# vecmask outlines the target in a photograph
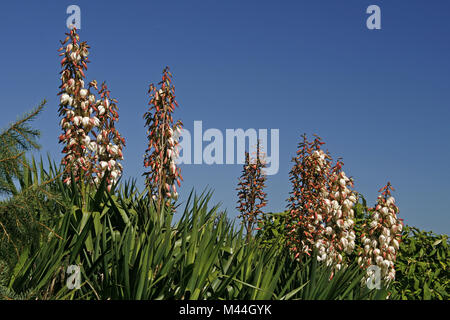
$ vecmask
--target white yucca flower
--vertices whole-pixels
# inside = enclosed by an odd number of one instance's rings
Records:
[[[95,141],[91,141],[89,144],[89,148],[88,146],[89,150],[90,150],[94,152],[96,151],[97,147],[97,145]]]
[[[91,124],[96,127],[99,127],[100,125],[100,120],[96,117],[92,117],[90,120]]]
[[[113,146],[110,146],[109,151],[112,155],[117,155],[118,153],[119,148],[115,145],[111,145]]]
[[[116,170],[112,170],[110,174],[113,179],[116,179],[118,176],[118,172]]]
[[[101,169],[104,170],[107,168],[108,168],[108,162],[104,161],[101,161],[100,164]]]
[[[80,89],[79,93],[82,98],[85,98],[87,95],[88,94],[88,90],[86,89]]]
[[[70,100],[70,96],[67,94],[65,93],[61,95],[60,100],[61,104],[66,105],[68,104]]]
[[[75,116],[73,120],[73,123],[77,126],[79,126],[81,124],[82,118],[81,116]]]
[[[115,167],[116,163],[116,161],[112,159],[108,161],[108,165],[111,169],[111,167]]]
[[[88,117],[83,117],[81,121],[83,126],[84,127],[85,127],[89,126],[89,122],[90,118]]]
[[[91,141],[90,142],[90,137],[86,135],[82,140],[83,144],[88,147]]]

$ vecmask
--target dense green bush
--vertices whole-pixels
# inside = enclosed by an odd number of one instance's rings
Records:
[[[412,227],[406,227],[403,233],[403,238],[395,266],[397,271],[396,280],[394,284],[394,295],[401,299],[431,299],[448,300],[450,296],[450,259],[448,239],[448,235],[439,235]]]
[[[43,109],[46,102],[45,99],[39,106],[23,116],[0,132],[0,279],[7,277],[9,271],[16,263],[22,251],[27,249],[33,252],[38,249],[42,237],[48,232],[47,225],[52,223],[54,207],[58,202],[58,195],[53,193],[50,188],[44,187],[49,176],[45,170],[42,159],[37,165],[33,158],[30,162],[26,157],[26,152],[40,149],[36,139],[40,136],[39,130],[33,129],[30,124]]]

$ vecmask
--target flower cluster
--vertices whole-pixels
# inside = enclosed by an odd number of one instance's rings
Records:
[[[323,238],[316,245],[318,249],[318,261],[325,261],[327,265],[332,265],[338,270],[347,263],[345,254],[351,254],[355,247],[355,242],[356,236],[353,229],[354,225],[354,207],[357,201],[357,194],[348,187],[353,187],[353,180],[347,177],[342,168],[343,163],[338,160],[336,164],[331,170],[329,180],[329,191],[328,196],[324,201],[328,209]]]
[[[302,254],[306,254],[310,255],[313,249],[316,245],[323,238],[324,226],[329,209],[325,201],[328,196],[328,191],[327,187],[328,175],[330,169],[331,157],[320,148],[323,143],[318,136],[312,143],[308,142],[304,134],[303,141],[299,145],[297,155],[293,160],[295,163],[290,173],[290,180],[293,185],[293,190],[289,199],[289,216],[286,224],[287,232],[287,243],[291,251],[295,254],[295,258],[299,258]]]
[[[264,190],[266,177],[262,171],[265,166],[265,161],[260,149],[260,142],[258,141],[256,153],[256,157],[252,159],[247,151],[245,154],[245,163],[243,167],[243,171],[238,184],[238,206],[237,208],[240,212],[245,226],[246,226],[247,235],[249,238],[255,224],[259,222],[259,218],[262,213],[262,209],[267,203],[265,198],[267,194],[262,191]]]
[[[59,140],[66,145],[62,151],[65,155],[62,160],[62,164],[70,169],[70,172],[66,174],[64,182],[69,184],[71,179],[71,172],[76,182],[82,177],[89,177],[92,173],[92,160],[89,153],[90,141],[89,132],[94,125],[99,125],[99,119],[91,116],[92,110],[89,105],[96,100],[90,100],[89,89],[85,88],[84,78],[85,78],[84,72],[87,68],[89,47],[85,42],[81,42],[75,29],[73,28],[62,43],[60,56],[64,56],[61,62],[63,69],[61,72],[61,86],[59,115],[63,117],[60,123],[64,133],[60,135]]]
[[[107,166],[113,179],[108,179],[107,183],[110,190],[112,184],[121,173],[121,165],[116,163],[116,160],[122,159],[122,148],[124,141],[113,126],[118,117],[116,104],[109,104],[109,93],[104,84],[100,91],[101,99],[97,99],[92,89],[98,89],[96,80],[91,81],[85,88],[85,70],[87,70],[89,47],[86,42],[81,42],[74,27],[67,35],[66,39],[61,42],[60,55],[64,57],[61,62],[63,68],[61,72],[60,99],[59,115],[63,117],[60,123],[63,131],[59,138],[60,143],[66,144],[62,151],[65,155],[62,160],[62,164],[67,170],[64,180],[65,184],[70,184],[72,175],[76,182],[82,181],[89,183],[98,182],[103,175]],[[116,144],[110,144],[110,135]],[[105,138],[106,145],[100,141]],[[103,163],[107,160],[108,166]],[[98,175],[93,179],[94,174]]]
[[[394,190],[389,182],[386,186],[378,191],[383,193],[378,196],[377,205],[373,208],[369,210],[369,216],[366,223],[363,226],[364,233],[362,235],[362,239],[363,249],[358,260],[361,265],[366,268],[371,265],[377,265],[381,270],[381,278],[386,281],[391,281],[395,279],[395,271],[394,264],[401,239],[401,234],[403,227],[402,221],[397,216],[399,210],[395,203],[395,199],[391,195],[391,190]],[[368,273],[367,277],[371,276]]]
[[[333,167],[332,160],[329,154],[323,151],[320,146],[324,144],[318,136],[313,142],[308,142],[304,134],[303,142],[299,144],[298,156],[293,159],[295,163],[290,173],[290,179],[293,185],[293,190],[289,199],[289,216],[286,224],[287,232],[287,243],[298,259],[303,253],[310,255],[314,250],[318,261],[322,261],[336,270],[347,264],[348,256],[354,251],[356,235],[354,229],[355,220],[354,207],[357,201],[357,194],[349,188],[353,186],[353,180],[347,176],[342,169],[343,164],[339,159]]]
[[[96,141],[91,143],[93,150],[96,151],[95,160],[97,164],[95,170],[96,176],[94,180],[98,184],[107,173],[106,182],[108,191],[110,191],[112,185],[117,182],[118,178],[122,175],[123,168],[119,161],[123,159],[122,149],[125,144],[125,140],[119,133],[115,127],[115,123],[119,117],[118,115],[117,100],[110,98],[110,92],[105,83],[103,83],[98,93],[100,98],[93,108],[97,111],[97,116],[100,122],[100,126],[101,130],[96,135]]]
[[[174,200],[178,198],[176,184],[180,186],[182,178],[180,173],[180,169],[176,167],[175,161],[178,156],[178,138],[181,132],[182,126],[181,121],[177,121],[174,125],[172,114],[178,105],[175,99],[175,89],[172,83],[172,75],[167,66],[163,71],[162,81],[159,84],[161,88],[157,90],[153,84],[151,84],[148,92],[150,95],[149,110],[144,114],[145,124],[148,128],[147,132],[148,136],[148,146],[144,158],[144,166],[151,169],[143,174],[146,176],[146,185],[150,188],[153,199],[158,200],[158,207],[160,208],[163,200],[167,206]]]

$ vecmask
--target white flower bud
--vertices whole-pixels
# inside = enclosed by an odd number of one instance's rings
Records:
[[[98,127],[100,126],[100,120],[96,117],[94,117],[90,119],[90,121],[93,126]]]
[[[382,256],[378,255],[377,257],[376,255],[375,261],[378,266],[381,266],[383,262],[384,261]]]
[[[393,247],[398,250],[399,248],[399,242],[395,239],[391,242],[393,243]]]
[[[85,146],[89,146],[89,144],[91,141],[90,142],[90,137],[86,135],[82,140],[82,141]]]
[[[75,116],[73,120],[74,124],[78,126],[79,126],[82,120],[82,117],[80,116]]]
[[[89,124],[89,122],[90,118],[88,117],[83,117],[82,119],[82,123],[83,127],[87,127]]]
[[[372,240],[371,242],[371,246],[374,248],[376,248],[378,244],[379,243],[375,240]]]
[[[114,145],[110,147],[110,151],[109,151],[112,155],[116,155],[118,152],[118,147],[115,145]]]
[[[395,204],[395,198],[391,196],[391,197],[388,198],[386,202],[387,205]]]
[[[119,176],[118,175],[117,171],[113,170],[115,171],[111,171],[111,176],[114,180],[115,179]]]
[[[105,161],[101,161],[100,164],[102,170],[106,169],[108,167],[108,163]]]
[[[60,100],[61,104],[65,105],[69,102],[70,98],[71,97],[67,94],[65,93],[61,95]]]
[[[91,151],[95,151],[97,146],[96,142],[95,141],[91,141],[89,144],[89,148]]]
[[[116,161],[112,159],[108,161],[108,166],[112,168],[113,167],[116,165]]]

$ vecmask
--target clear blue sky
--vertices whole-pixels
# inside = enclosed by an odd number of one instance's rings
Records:
[[[59,162],[61,146],[56,142],[60,131],[57,113],[60,63],[57,50],[66,30],[66,8],[71,4],[80,5],[82,18],[80,36],[92,46],[87,79],[106,80],[113,95],[119,100],[120,118],[118,127],[127,142],[124,154],[125,177],[137,177],[142,185],[142,156],[147,144],[142,114],[146,111],[148,83],[159,81],[162,69],[166,64],[172,68],[180,108],[175,114],[192,133],[194,120],[202,120],[205,129],[250,128],[280,129],[280,172],[268,178],[268,211],[284,210],[290,187],[288,173],[292,165],[290,161],[302,133],[321,135],[333,157],[343,157],[347,174],[354,177],[356,190],[364,194],[371,204],[375,202],[378,191],[389,179],[396,189],[395,196],[406,223],[441,233],[449,233],[450,158],[449,129],[450,105],[450,1],[367,1],[357,0],[335,1],[98,1],[19,1],[2,2],[0,6],[0,87],[1,105],[0,128],[46,98],[49,104],[35,125],[42,130],[42,154],[49,152]],[[208,186],[215,190],[214,202],[222,202],[231,217],[235,217],[236,187],[241,165],[182,165],[184,181],[181,191],[182,201],[193,186],[198,192]],[[366,9],[371,3],[381,7],[382,30],[366,29]]]

